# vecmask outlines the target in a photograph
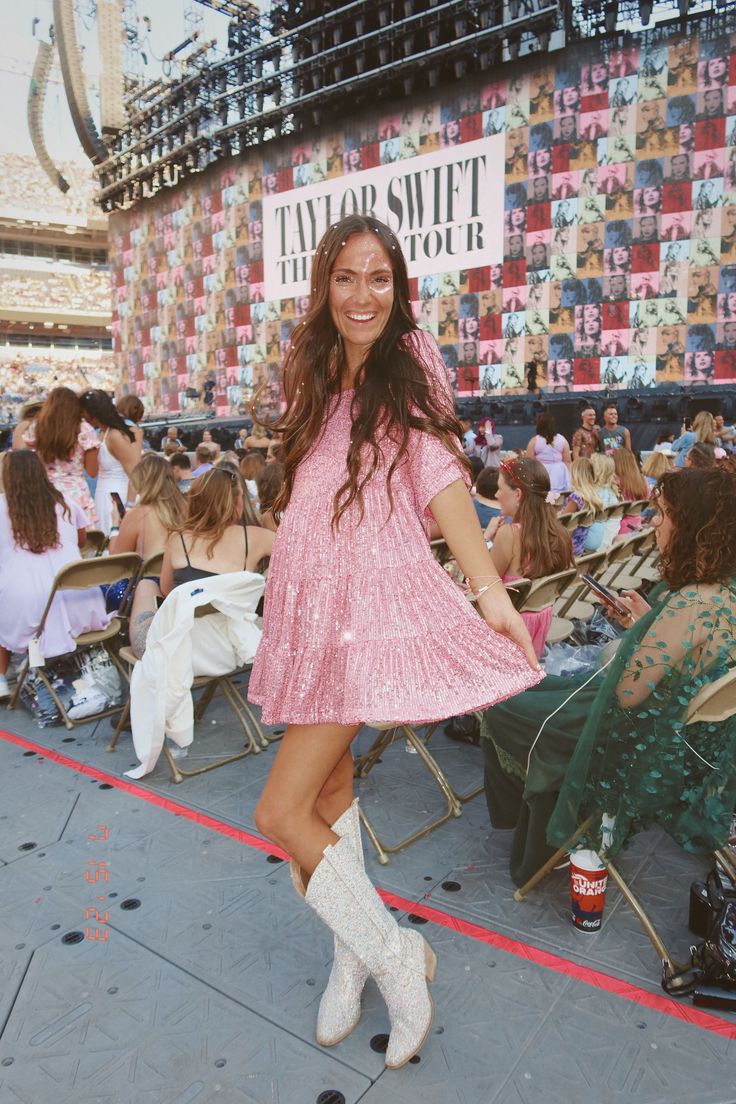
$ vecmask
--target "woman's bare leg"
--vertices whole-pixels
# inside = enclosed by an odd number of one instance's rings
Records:
[[[335,820],[327,820],[318,810],[318,803],[325,787],[338,767],[338,785],[327,789],[321,808],[329,817],[339,803],[344,803],[337,816],[347,808],[345,783],[346,767],[343,761],[349,754],[350,745],[361,726],[329,725],[289,725],[281,741],[269,776],[255,811],[255,824],[263,835],[286,850],[309,877],[321,861],[324,849],[340,839],[329,827]]]
[[[316,810],[320,817],[329,825],[333,825],[350,806],[353,800],[353,788],[354,764],[352,755],[349,750],[343,756],[324,784],[316,803]]]

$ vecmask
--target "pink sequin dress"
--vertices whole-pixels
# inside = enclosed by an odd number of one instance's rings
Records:
[[[407,456],[392,478],[394,508],[390,515],[385,476],[397,446],[384,442],[382,465],[364,489],[364,519],[359,525],[357,509],[348,510],[335,533],[331,526],[334,494],[344,481],[352,423],[352,389],[334,397],[323,435],[296,472],[292,495],[275,539],[267,583],[262,636],[250,678],[249,699],[261,706],[265,724],[355,724],[372,721],[419,723],[443,719],[485,707],[516,694],[540,681],[542,674],[532,670],[518,645],[491,630],[433,557],[427,536],[428,504],[440,491],[460,478],[469,483],[460,464],[435,436],[412,429]],[[445,369],[434,342],[418,330],[412,342],[449,404],[453,402]]]

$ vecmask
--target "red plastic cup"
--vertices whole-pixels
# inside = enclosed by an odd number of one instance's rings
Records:
[[[578,850],[571,853],[570,860],[572,921],[577,930],[588,933],[597,931],[601,929],[607,882],[607,870],[596,852],[588,850]]]

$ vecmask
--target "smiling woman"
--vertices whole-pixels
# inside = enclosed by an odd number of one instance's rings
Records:
[[[336,1044],[358,1024],[363,983],[372,973],[388,1005],[392,1030],[385,1062],[393,1069],[406,1063],[422,1045],[430,1029],[434,1009],[425,983],[433,977],[435,956],[419,932],[398,928],[363,872],[357,805],[353,802],[351,742],[367,720],[422,722],[450,717],[513,694],[541,678],[530,638],[494,570],[468,490],[469,479],[447,374],[437,346],[414,322],[405,260],[395,235],[374,217],[349,216],[325,232],[313,259],[310,308],[294,331],[284,367],[285,412],[272,426],[284,443],[284,482],[273,511],[282,515],[269,570],[262,638],[250,680],[249,697],[261,705],[265,723],[288,725],[255,815],[259,831],[291,853],[294,886],[336,935],[335,964],[318,1013],[317,1040],[324,1045]],[[427,533],[435,521],[476,593],[480,618],[432,556]]]

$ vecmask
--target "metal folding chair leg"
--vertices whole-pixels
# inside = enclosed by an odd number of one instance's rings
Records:
[[[678,963],[674,960],[647,913],[614,864],[609,861],[606,865],[607,870],[624,898],[627,902],[638,919],[664,967],[666,967],[671,976],[682,973],[688,969],[688,965]]]
[[[217,682],[213,679],[205,688],[204,692],[200,697],[194,709],[194,718],[196,723],[202,720],[207,708],[212,700],[217,689]]]
[[[249,717],[241,697],[230,683],[229,676],[220,676],[208,681],[205,689],[209,690],[210,682],[216,683],[212,696],[220,688],[223,695],[239,722],[247,743],[243,751],[197,768],[189,770],[181,768],[168,747],[165,743],[163,750],[171,770],[173,781],[178,784],[186,778],[199,775],[244,758],[249,755],[260,753],[261,748],[256,741]]]
[[[130,698],[128,698],[123,709],[107,749],[108,752],[114,752],[117,741],[130,715]]]
[[[462,813],[462,805],[441,768],[426,747],[426,742],[432,731],[422,740],[410,726],[402,724],[380,733],[369,752],[355,762],[355,777],[366,778],[380,756],[399,732],[415,750],[426,766],[442,791],[446,804],[446,808],[442,815],[403,839],[392,845],[385,844],[379,837],[361,806],[360,814],[368,836],[376,850],[379,862],[385,865],[389,860],[389,856],[419,840],[452,817],[460,817]]]
[[[608,861],[606,867],[610,876],[640,922],[656,953],[671,977],[686,971],[688,967],[675,961],[664,943],[647,913],[614,864]],[[592,818],[591,816],[570,838],[527,882],[514,893],[514,900],[521,901],[547,876],[574,847],[590,825]]]
[[[547,861],[523,886],[516,890],[513,896],[515,900],[520,902],[561,862],[582,836],[589,825],[592,818],[589,818],[570,838],[563,847],[559,848]]]
[[[10,710],[14,709],[20,695],[20,691],[29,671],[29,662],[27,658],[23,663],[17,675],[16,683],[8,703],[7,708]]]

